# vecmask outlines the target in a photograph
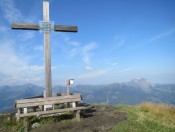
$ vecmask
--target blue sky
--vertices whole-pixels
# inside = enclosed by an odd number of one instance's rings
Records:
[[[67,25],[77,25],[79,30],[78,33],[71,33],[51,32],[52,79],[53,85],[64,85],[67,79],[74,78],[76,84],[107,84],[117,82],[127,82],[134,78],[145,78],[154,83],[175,83],[175,0],[50,0],[50,19],[56,23],[54,24]],[[24,22],[37,23],[44,18],[42,18],[42,0],[0,0],[0,85],[9,85],[31,83],[43,86],[44,84],[44,62],[43,39],[43,33],[39,31],[23,31],[11,30],[11,22]]]

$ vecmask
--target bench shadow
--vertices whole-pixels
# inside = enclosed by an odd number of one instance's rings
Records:
[[[86,118],[93,117],[94,116],[96,111],[95,107],[91,106],[90,105],[90,104],[81,103],[78,105],[86,107],[87,109],[81,111],[81,116],[82,118]]]

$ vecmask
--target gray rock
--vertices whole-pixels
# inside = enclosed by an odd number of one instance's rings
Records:
[[[32,128],[36,128],[40,126],[40,124],[36,122],[37,123],[32,124]]]

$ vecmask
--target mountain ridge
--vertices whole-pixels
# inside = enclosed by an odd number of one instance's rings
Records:
[[[175,84],[156,84],[152,85],[150,82],[143,78],[139,79],[134,79],[129,82],[107,84],[103,85],[79,85],[71,86],[70,88],[70,92],[73,93],[81,93],[83,97],[83,102],[87,103],[98,104],[109,104],[113,105],[122,104],[135,105],[144,102],[149,101],[159,103],[165,103],[175,105]],[[19,99],[26,98],[33,96],[43,95],[43,92],[44,88],[29,83],[30,84],[11,86],[5,85],[7,86],[0,86],[0,112],[7,112],[11,110],[13,110],[13,105],[15,100]],[[64,86],[57,86],[53,87],[53,93],[66,93],[66,87]]]

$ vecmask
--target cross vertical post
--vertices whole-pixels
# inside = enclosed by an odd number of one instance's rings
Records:
[[[51,97],[52,95],[52,91],[51,76],[51,55],[50,51],[51,53],[50,48],[50,32],[48,31],[49,32],[44,32],[44,54],[45,70],[45,97]],[[49,22],[49,2],[44,1],[43,4],[43,21],[45,22]]]
[[[11,28],[17,30],[31,30],[36,31],[40,30],[44,32],[44,54],[45,72],[45,86],[44,97],[52,97],[52,86],[51,79],[52,81],[51,74],[51,56],[50,39],[50,31],[63,32],[76,32],[78,31],[78,27],[77,26],[59,25],[55,25],[55,24],[50,22],[49,13],[49,1],[44,0],[43,3],[43,20],[42,22],[38,24],[22,22],[18,22],[12,23]]]

